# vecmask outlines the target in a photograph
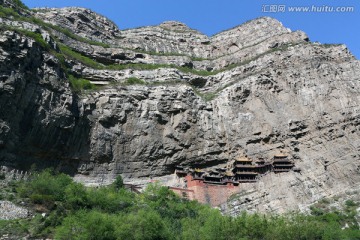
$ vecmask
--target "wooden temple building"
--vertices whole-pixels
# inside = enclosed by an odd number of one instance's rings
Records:
[[[270,162],[266,162],[263,158],[261,158],[255,161],[256,165],[257,172],[260,174],[264,174],[272,170],[273,168],[272,164]]]
[[[276,173],[284,172],[288,172],[292,170],[294,166],[294,163],[290,160],[289,159],[287,155],[283,154],[278,154],[273,157],[273,164],[272,162],[273,167],[273,171]]]
[[[177,176],[182,177],[188,176],[187,175],[188,173],[184,167],[180,166],[176,166],[175,168],[175,172]]]
[[[206,174],[204,176],[204,183],[217,184],[225,184],[224,179],[224,174],[220,173],[220,172],[215,170],[211,170]]]
[[[256,182],[257,180],[258,174],[255,164],[254,166],[252,160],[245,157],[241,157],[241,158],[236,159],[234,165],[234,169],[233,171],[235,175],[235,180],[239,182],[239,183],[246,182]]]
[[[207,184],[226,185],[228,184],[237,185],[240,183],[252,183],[256,182],[261,176],[270,172],[279,173],[292,171],[299,172],[298,168],[295,168],[294,162],[290,160],[287,155],[281,153],[273,156],[272,161],[267,161],[262,158],[255,160],[245,157],[240,157],[236,159],[233,164],[223,168],[217,168],[206,171],[198,168],[188,170],[183,167],[179,166],[176,167],[175,172],[178,177],[184,177],[188,175],[192,176],[192,180],[199,180]]]
[[[179,166],[175,167],[175,173],[178,178],[176,180],[178,185],[169,188],[177,194],[190,200],[196,200],[202,203],[206,203],[212,206],[217,206],[227,201],[228,198],[232,195],[240,192],[242,188],[236,187],[240,184],[249,184],[257,182],[262,176],[271,172],[278,174],[291,171],[300,173],[301,169],[295,167],[293,161],[291,161],[287,155],[282,153],[274,156],[271,160],[259,159],[253,160],[246,157],[240,157],[228,163],[225,167],[204,169],[196,168],[190,168]]]

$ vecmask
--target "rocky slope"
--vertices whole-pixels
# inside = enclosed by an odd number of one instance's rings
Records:
[[[111,181],[118,173],[130,180],[171,175],[176,165],[186,165],[195,167],[214,166],[228,162],[242,154],[254,158],[262,157],[269,159],[281,150],[286,151],[302,170],[301,174],[292,172],[277,175],[269,174],[256,183],[240,185],[245,190],[222,208],[234,214],[243,209],[279,212],[290,209],[303,208],[322,198],[339,194],[350,195],[359,188],[360,172],[359,154],[360,146],[360,113],[359,82],[360,64],[344,45],[323,45],[309,42],[305,32],[288,30],[277,20],[265,17],[253,20],[234,28],[209,37],[178,22],[165,22],[160,25],[120,31],[111,21],[87,9],[77,8],[28,10],[19,8],[12,1],[2,0],[1,4],[14,12],[0,17],[0,164],[27,170],[34,162],[39,166],[52,166],[75,175],[77,179],[89,182]],[[76,92],[71,89],[68,74],[86,79],[99,86],[96,90]]]

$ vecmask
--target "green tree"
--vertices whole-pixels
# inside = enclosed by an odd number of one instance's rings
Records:
[[[65,190],[65,202],[68,208],[75,210],[77,209],[84,208],[88,207],[89,205],[88,193],[87,193],[86,189],[83,184],[77,183],[73,183],[69,185],[68,185],[66,189]]]
[[[118,212],[123,211],[130,207],[134,204],[134,198],[135,198],[134,194],[130,192],[123,188],[117,191],[111,187],[103,187],[96,189],[90,189],[88,192],[88,201],[89,205],[93,208],[97,208],[109,213],[114,213]]]
[[[124,183],[122,178],[121,175],[118,175],[115,180],[113,184],[114,187],[118,190],[124,187]]]
[[[27,181],[22,182],[17,189],[21,197],[28,197],[35,203],[41,203],[57,201],[64,201],[64,192],[67,186],[72,183],[72,179],[68,175],[62,174],[54,174],[53,170],[48,169],[40,173],[36,173]]]
[[[138,211],[138,212],[126,215],[121,217],[117,223],[116,233],[117,239],[138,240],[164,240],[170,238],[169,230],[167,229],[166,225],[159,214],[152,210],[148,210],[142,209]]]
[[[98,212],[94,210],[89,212],[82,210],[74,214],[69,216],[65,218],[61,226],[56,229],[55,239],[64,240],[74,239],[79,240],[112,240],[116,239],[115,232],[114,217],[108,214]]]
[[[201,235],[200,231],[202,224],[199,220],[200,219],[193,218],[187,217],[189,218],[183,218],[181,221],[182,226],[181,239],[188,240],[202,240],[203,238],[202,233]]]

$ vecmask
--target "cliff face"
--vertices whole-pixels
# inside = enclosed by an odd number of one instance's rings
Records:
[[[112,180],[118,173],[129,179],[162,176],[172,174],[176,165],[182,165],[202,167],[223,164],[239,156],[269,159],[281,150],[287,152],[301,170],[301,174],[292,172],[275,175],[271,173],[263,177],[256,183],[241,184],[242,192],[222,208],[234,214],[245,208],[263,211],[281,211],[307,205],[323,197],[330,197],[338,194],[351,195],[359,187],[360,173],[359,155],[360,145],[360,113],[359,82],[360,62],[354,58],[344,45],[323,45],[309,42],[307,35],[300,31],[292,32],[275,19],[261,18],[209,37],[178,22],[166,22],[159,25],[121,31],[109,20],[81,7],[60,9],[42,9],[20,12],[23,17],[2,17],[0,40],[0,164],[25,169],[33,163],[42,166],[54,166],[87,181]],[[67,79],[68,74],[84,78],[99,86],[96,90],[74,93]],[[38,33],[46,43],[46,46],[28,32]],[[30,20],[31,15],[43,21]],[[135,80],[136,84],[131,85],[129,79]]]
[[[12,31],[3,30],[0,38],[1,54],[1,80],[0,85],[1,93],[0,98],[1,112],[0,122],[1,148],[0,155],[1,161],[6,165],[28,168],[31,164],[35,163],[40,166],[45,165],[61,164],[62,160],[71,159],[78,155],[88,156],[87,149],[88,134],[90,129],[86,119],[79,118],[78,97],[72,93],[57,58],[45,51],[33,39]],[[49,159],[53,163],[46,163]]]

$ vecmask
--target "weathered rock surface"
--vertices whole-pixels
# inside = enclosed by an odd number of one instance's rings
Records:
[[[109,39],[115,39],[119,34],[119,30],[113,22],[106,18],[88,9],[83,8],[71,7],[65,8],[40,8],[36,9],[35,16],[41,19],[47,20],[48,22],[68,29],[79,36],[96,40],[105,41]]]
[[[65,76],[56,58],[42,49],[40,45],[32,39],[11,31],[2,31],[0,38],[0,68],[1,76],[0,89],[1,93],[0,98],[0,158],[3,164],[29,167],[32,163],[49,165],[44,159],[60,163],[64,160],[76,158],[82,154],[89,155],[84,150],[87,141],[86,129],[90,129],[86,119],[79,119],[78,108],[78,97],[72,93],[69,87],[69,83],[65,80]],[[79,123],[83,126],[78,135],[71,134]]]
[[[33,163],[56,166],[60,169],[75,174],[82,180],[104,179],[111,180],[119,173],[129,180],[172,174],[176,165],[213,166],[224,163],[240,155],[268,159],[281,150],[285,150],[302,170],[301,174],[292,172],[275,175],[271,173],[254,184],[240,184],[245,191],[223,208],[231,214],[248,209],[279,212],[290,209],[304,208],[318,199],[352,191],[359,188],[360,176],[360,97],[360,62],[354,58],[344,45],[323,45],[310,43],[304,32],[292,32],[276,20],[267,17],[254,20],[209,38],[179,22],[166,22],[156,26],[120,31],[111,21],[88,10],[79,8],[40,9],[33,15],[50,23],[64,27],[83,37],[109,44],[108,48],[75,39],[53,30],[49,33],[40,26],[38,30],[48,42],[56,38],[74,50],[103,64],[101,69],[95,69],[74,59],[67,59],[68,71],[99,84],[113,83],[94,91],[86,91],[79,95],[71,91],[62,65],[54,55],[31,38],[10,30],[1,30],[0,39],[0,164],[27,168]],[[110,70],[105,66],[109,64],[163,64],[155,69],[136,69]],[[34,26],[3,18],[1,23],[29,30]],[[150,84],[129,86],[122,84],[133,76]]]
[[[0,220],[9,220],[28,217],[29,213],[27,209],[17,206],[11,202],[7,201],[0,201]]]

